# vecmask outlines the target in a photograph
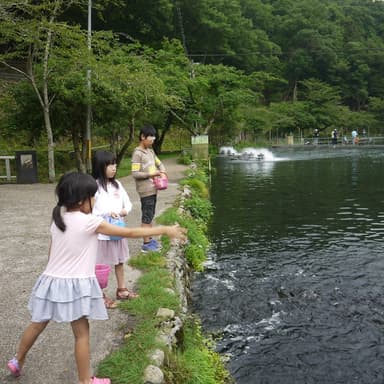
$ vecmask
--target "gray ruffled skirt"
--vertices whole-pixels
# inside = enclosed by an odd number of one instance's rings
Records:
[[[116,265],[121,263],[125,263],[129,258],[129,254],[128,239],[124,238],[120,240],[98,240],[97,263],[101,264]]]
[[[83,317],[94,320],[106,320],[108,317],[103,298],[103,294],[96,278],[97,277],[81,278],[58,278],[42,274],[37,280],[31,294],[28,305],[31,315],[31,321],[36,322],[43,322],[52,320],[56,322],[71,322],[79,319]]]

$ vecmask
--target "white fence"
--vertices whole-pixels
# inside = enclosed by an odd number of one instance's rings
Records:
[[[4,160],[5,162],[5,175],[0,175],[0,178],[3,179],[7,179],[7,181],[11,181],[12,179],[16,178],[16,175],[12,175],[11,172],[11,166],[10,161],[15,159],[15,156],[0,156],[0,160]]]

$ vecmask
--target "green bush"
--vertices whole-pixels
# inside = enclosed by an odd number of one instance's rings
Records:
[[[234,383],[225,367],[222,357],[214,351],[214,346],[212,341],[203,336],[201,329],[200,321],[195,317],[190,317],[186,323],[183,335],[183,343],[178,352],[167,355],[167,363],[165,367],[165,379],[168,384],[215,384]]]
[[[207,199],[209,196],[209,191],[206,185],[202,180],[195,178],[190,178],[183,180],[180,184],[185,186],[186,185],[188,186],[201,197]]]
[[[212,205],[210,201],[196,196],[192,196],[192,197],[184,202],[184,207],[190,214],[195,220],[204,221],[202,222],[207,223],[210,219],[212,215]]]
[[[203,219],[195,219],[189,214],[180,214],[177,208],[170,208],[157,219],[158,224],[169,225],[176,223],[188,230],[188,242],[184,250],[186,259],[189,265],[196,271],[202,271],[204,268],[203,264],[206,260],[206,256],[209,245],[209,241],[206,235],[207,227]]]

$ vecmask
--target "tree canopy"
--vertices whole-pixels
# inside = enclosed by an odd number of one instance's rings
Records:
[[[1,86],[4,95],[0,100],[0,129],[8,134],[25,131],[27,140],[46,134],[50,138],[49,147],[61,138],[71,138],[77,156],[79,169],[83,167],[85,153],[84,138],[86,104],[91,104],[93,112],[93,132],[108,141],[121,159],[134,138],[138,127],[149,121],[158,129],[159,139],[156,150],[160,151],[167,134],[174,128],[184,129],[193,134],[209,133],[215,142],[219,144],[246,137],[271,137],[271,131],[283,135],[295,132],[308,136],[316,127],[327,136],[332,129],[349,130],[368,124],[371,132],[380,134],[384,112],[384,2],[369,0],[208,0],[144,0],[137,2],[125,0],[93,1],[92,18],[93,22],[92,49],[87,49],[87,0],[44,0],[40,2],[5,0],[0,4],[0,66],[3,71],[11,69],[22,74],[26,82],[10,82],[7,87]],[[86,92],[86,70],[92,70],[92,94]],[[29,116],[27,124],[23,116]]]

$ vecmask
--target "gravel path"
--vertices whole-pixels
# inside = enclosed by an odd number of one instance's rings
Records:
[[[1,326],[0,331],[0,355],[2,359],[0,366],[0,384],[16,382],[8,373],[5,362],[13,355],[21,333],[29,322],[30,317],[27,308],[28,299],[33,285],[45,266],[48,254],[49,230],[52,209],[55,204],[54,189],[56,185],[42,184],[9,184],[0,186],[0,210],[1,214],[0,229],[0,268],[1,272],[0,311]],[[70,325],[51,323],[36,342],[28,355],[24,369],[24,374],[17,380],[17,384],[77,384],[76,368],[73,353],[73,337]],[[118,345],[122,339],[124,328],[129,328],[134,320],[130,316],[115,309],[109,311],[110,319],[106,321],[91,321],[91,363],[93,367]],[[185,166],[177,164],[175,159],[163,160],[169,176],[169,185],[167,190],[159,191],[157,210],[157,214],[172,205],[179,192],[178,183],[184,176]],[[131,176],[119,179],[127,190],[134,208],[128,217],[129,226],[140,226],[140,202]],[[126,279],[128,288],[133,288],[139,272],[126,265]],[[130,253],[134,255],[140,251],[141,239],[129,239]],[[106,293],[113,298],[115,291],[115,278],[113,274]]]

